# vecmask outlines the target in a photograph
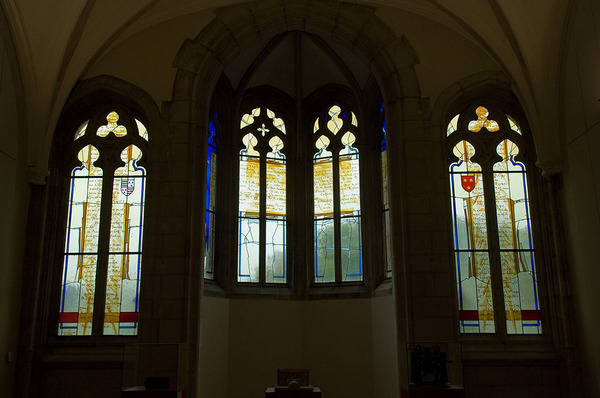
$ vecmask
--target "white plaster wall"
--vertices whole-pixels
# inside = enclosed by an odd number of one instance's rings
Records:
[[[600,279],[600,165],[599,157],[600,145],[600,3],[593,0],[582,0],[578,6],[568,47],[565,83],[564,109],[565,117],[564,142],[566,146],[566,159],[564,175],[564,200],[569,250],[569,265],[573,279],[574,294],[578,310],[579,333],[583,363],[583,377],[586,397],[600,396],[600,321],[598,306],[600,299],[600,290],[598,286]]]

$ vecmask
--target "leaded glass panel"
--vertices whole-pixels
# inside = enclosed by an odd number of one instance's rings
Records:
[[[207,166],[206,170],[207,174],[205,205],[206,206],[205,223],[205,239],[204,262],[204,277],[208,279],[214,279],[214,275],[215,223],[216,185],[217,159],[216,136],[216,129],[214,123],[210,121],[209,126],[209,134],[207,156]]]
[[[254,108],[251,112],[242,116],[239,127],[244,131],[242,142],[245,148],[240,152],[238,238],[238,281],[257,283],[287,283],[286,256],[286,227],[287,189],[285,144],[284,140],[286,131],[285,122],[271,110],[264,108]],[[268,148],[269,151],[258,152],[258,148]]]
[[[142,155],[141,150],[133,145],[129,145],[121,154],[121,159],[125,165],[115,170],[113,183],[110,238],[105,308],[104,335],[137,335],[141,264],[142,238],[145,197],[145,181],[146,173],[144,168],[137,165]]]
[[[518,145],[505,138],[497,147],[497,153],[504,159],[494,165],[494,181],[496,204],[496,210],[501,257],[504,299],[506,312],[507,330],[508,334],[541,333],[541,323],[531,227],[526,174],[525,166],[514,159],[519,153]]]
[[[358,149],[354,147],[358,122],[354,113],[343,111],[339,105],[331,106],[323,120],[316,119],[313,125],[313,132],[316,136],[315,145],[316,153],[313,158],[313,199],[315,267],[315,282],[320,283],[362,281],[360,216],[360,177]],[[329,147],[343,147],[335,154],[330,151]]]
[[[91,335],[98,254],[99,225],[102,196],[102,170],[93,164],[100,157],[100,153],[93,145],[87,145],[79,151],[78,155],[81,165],[72,170],[71,177],[67,226],[62,281],[58,335]]]
[[[331,218],[319,218],[314,221],[315,231],[314,230],[315,242],[315,282],[335,282],[335,237],[334,220]]]
[[[480,165],[473,162],[472,158],[475,154],[475,149],[468,141],[463,140],[454,147],[453,153],[459,160],[451,164],[449,169],[455,257],[458,286],[459,312],[461,332],[493,333],[495,329],[494,324],[490,265],[488,249],[487,219],[486,215],[484,186]]]
[[[141,268],[146,170],[138,164],[142,157],[142,150],[135,145],[126,145],[121,138],[127,136],[127,128],[119,123],[119,114],[113,111],[106,116],[107,124],[97,128],[94,136],[86,136],[89,120],[77,129],[74,138],[75,143],[93,139],[94,145],[86,145],[78,151],[77,156],[81,165],[72,170],[68,206],[68,215],[63,266],[58,335],[89,335],[93,334],[94,300],[98,289],[104,297],[103,314],[97,314],[103,325],[99,325],[105,335],[137,335]],[[141,139],[133,139],[144,146],[148,139],[146,127],[138,119],[132,119]],[[109,175],[104,175],[103,170],[95,166],[94,162],[100,158],[100,151],[104,155],[102,164]],[[106,280],[97,280],[98,269],[106,272]],[[107,242],[107,247],[98,247],[101,241]],[[102,214],[102,207],[111,214]]]

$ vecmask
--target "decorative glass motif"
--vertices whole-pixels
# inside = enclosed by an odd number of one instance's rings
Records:
[[[472,162],[472,158],[475,154],[475,148],[464,139],[454,147],[453,153],[459,160],[450,165],[450,186],[453,221],[455,256],[458,286],[460,327],[462,332],[495,333],[489,254],[488,249],[488,239],[484,189],[481,168],[477,163]]]
[[[256,108],[241,118],[240,126],[243,135],[242,142],[244,149],[240,150],[238,240],[238,281],[257,283],[286,283],[286,204],[287,200],[286,189],[286,159],[284,148],[285,125],[282,119],[277,117],[272,110],[264,108]],[[262,153],[258,151],[258,147],[270,149]]]
[[[259,226],[260,204],[260,154],[254,149],[258,142],[255,136],[249,133],[244,137],[242,141],[245,147],[240,153],[239,188],[239,218],[238,281],[243,282],[259,282],[259,251],[260,239]]]
[[[362,251],[360,221],[360,179],[358,150],[353,146],[356,140],[355,132],[358,123],[354,113],[350,113],[350,121],[339,105],[333,105],[324,119],[315,121],[313,133],[317,136],[315,143],[316,153],[313,158],[315,266],[315,281],[319,283],[342,281],[362,281]],[[329,150],[332,140],[343,148],[336,155]],[[336,258],[339,258],[339,271],[336,271]],[[336,203],[336,189],[340,193]],[[319,128],[325,126],[324,130]]]
[[[502,273],[507,333],[512,334],[541,334],[541,322],[531,228],[526,172],[525,166],[514,158],[520,152],[516,144],[506,138],[497,146],[497,153],[502,157],[502,161],[494,164],[494,182],[496,202],[496,210],[502,269]]]
[[[479,119],[470,121],[468,127],[469,131],[474,132],[479,132],[483,127],[489,132],[495,132],[499,130],[499,126],[497,122],[493,120],[488,120],[489,112],[484,106],[480,106],[476,109],[476,113]]]
[[[468,122],[468,131],[457,131],[459,115],[455,116],[449,124],[447,134],[460,134],[466,138],[474,132],[479,135],[480,146],[476,148],[467,140],[460,141],[453,147],[453,153],[458,160],[451,164],[449,170],[456,268],[458,284],[460,331],[464,333],[492,333],[501,326],[505,327],[506,334],[538,334],[542,332],[535,259],[531,226],[526,168],[524,164],[516,159],[520,150],[515,142],[506,137],[522,135],[522,131],[515,119],[506,114],[509,129],[502,131],[498,122],[488,119],[489,111],[482,105],[475,110],[479,119]],[[494,324],[500,310],[493,307],[492,289],[494,285],[499,292],[501,287],[506,325]],[[493,159],[488,152],[492,147],[502,160],[493,164],[486,159]],[[482,152],[480,158],[486,162],[481,165],[472,161],[476,150]],[[480,133],[483,128],[494,134],[484,135],[482,141]],[[502,276],[492,276],[492,269],[498,269]],[[496,214],[490,219],[490,213],[486,213],[486,207]],[[493,235],[488,235],[488,227],[496,230]],[[490,191],[484,193],[484,186]]]
[[[106,125],[100,126],[97,131],[97,135],[101,137],[105,137],[112,133],[117,137],[122,137],[126,135],[127,131],[126,127],[122,125],[118,125],[119,116],[115,111],[108,113],[107,118],[108,124]]]
[[[121,159],[125,165],[115,170],[113,182],[110,238],[106,294],[104,324],[104,335],[137,335],[142,246],[142,237],[145,196],[145,169],[136,164],[142,157],[142,151],[134,145],[129,145],[121,154]]]
[[[108,335],[137,335],[145,187],[145,169],[136,163],[142,158],[142,151],[136,146],[121,141],[127,134],[127,127],[118,124],[119,116],[115,111],[107,115],[107,124],[99,127],[96,132],[98,147],[86,144],[77,154],[81,164],[72,171],[71,178],[59,317],[58,335],[91,335],[94,315],[94,298],[98,285],[105,297],[103,334]],[[122,149],[120,154],[121,166],[104,161],[105,173],[93,164],[103,151],[108,159],[119,154],[119,145]],[[101,213],[102,203],[110,203],[110,224],[101,225]],[[148,141],[146,127],[139,121],[134,119],[142,142]],[[85,139],[89,120],[77,130],[73,141]],[[107,281],[96,280],[98,268],[106,270]],[[99,248],[100,236],[107,236],[108,247]],[[112,188],[102,190],[105,183]]]
[[[102,196],[102,170],[93,164],[101,155],[93,145],[88,145],[80,150],[77,157],[81,161],[81,165],[73,169],[71,175],[69,205],[66,235],[66,241],[63,268],[58,334],[63,336],[78,335],[91,335],[98,254],[99,225]]]

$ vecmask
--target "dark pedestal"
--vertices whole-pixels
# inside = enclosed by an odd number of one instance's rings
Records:
[[[457,386],[411,386],[407,389],[403,388],[401,392],[401,397],[404,398],[465,398],[464,388]]]
[[[149,390],[144,387],[140,386],[141,387],[135,387],[125,390],[121,391],[121,398],[185,398],[187,394],[182,390],[178,390],[173,388],[169,389],[149,389]]]
[[[313,391],[275,391],[275,387],[271,387],[266,390],[265,394],[265,398],[321,398],[321,392],[320,388],[316,387],[313,388]]]

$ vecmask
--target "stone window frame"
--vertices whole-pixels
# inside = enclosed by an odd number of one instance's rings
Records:
[[[146,181],[160,178],[153,174],[156,169],[151,162],[154,143],[165,129],[155,103],[147,93],[129,83],[110,76],[100,76],[80,82],[65,105],[57,125],[50,162],[51,171],[47,183],[47,212],[53,216],[47,220],[46,233],[44,237],[45,253],[49,263],[55,265],[45,270],[44,287],[36,295],[45,294],[51,299],[44,301],[48,316],[43,319],[44,329],[48,331],[48,343],[56,347],[87,346],[96,347],[103,352],[110,346],[137,341],[142,332],[143,316],[144,282],[140,294],[140,308],[138,318],[138,331],[136,335],[103,335],[103,321],[106,284],[106,264],[97,270],[94,317],[91,336],[58,336],[57,331],[60,297],[60,287],[62,273],[70,177],[80,140],[74,141],[74,134],[81,125],[89,120],[99,120],[106,125],[106,114],[115,110],[120,116],[119,124],[126,125],[128,133],[126,138],[127,144],[140,144],[134,119],[139,120],[148,130],[149,141],[142,143],[143,165],[147,173]],[[142,247],[142,256],[144,260],[141,279],[147,274],[151,274],[151,249],[146,241]],[[152,233],[148,231],[148,222],[155,215],[146,208],[153,195],[149,190],[146,194],[146,207],[144,218],[144,241]],[[110,211],[103,211],[100,217],[101,223],[108,227],[102,228],[99,243],[110,233]],[[108,159],[104,161],[116,165],[121,159]],[[136,137],[131,137],[131,131],[135,132]],[[98,248],[101,252],[107,249]],[[103,180],[108,177],[105,173]],[[125,122],[125,118],[132,122]]]
[[[368,297],[373,294],[374,289],[386,279],[382,227],[382,200],[380,156],[381,102],[374,81],[365,92],[362,101],[357,99],[349,87],[331,84],[323,86],[302,101],[301,111],[297,114],[295,101],[273,87],[261,86],[247,90],[237,106],[222,78],[215,91],[208,120],[213,120],[213,115],[219,115],[220,132],[218,138],[217,196],[215,252],[214,279],[204,279],[205,294],[219,296],[266,295],[283,298],[319,297],[324,298],[352,296]],[[357,144],[361,158],[361,196],[365,201],[362,224],[363,248],[363,281],[351,282],[315,283],[311,276],[314,272],[312,198],[306,193],[303,201],[288,199],[288,216],[289,233],[294,236],[286,241],[293,246],[287,249],[288,279],[287,284],[241,283],[236,281],[237,249],[237,202],[238,178],[237,157],[240,148],[238,144],[239,118],[250,109],[260,106],[271,109],[286,122],[288,159],[288,189],[294,192],[288,197],[302,195],[307,185],[312,183],[312,157],[306,154],[312,153],[311,143],[314,120],[322,107],[337,102],[352,109],[357,116],[359,129]],[[375,180],[375,184],[365,182]],[[290,148],[288,143],[296,147]]]

